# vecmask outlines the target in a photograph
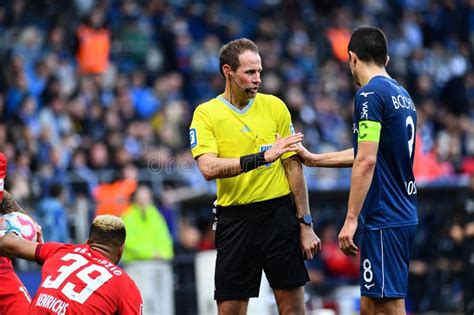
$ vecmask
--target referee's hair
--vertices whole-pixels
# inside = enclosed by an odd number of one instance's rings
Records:
[[[356,29],[352,34],[348,47],[348,51],[351,51],[355,53],[359,59],[365,62],[372,62],[379,66],[385,66],[387,59],[388,52],[386,36],[381,29],[371,26],[365,26]]]
[[[232,70],[236,70],[240,65],[239,56],[246,51],[249,50],[258,54],[259,50],[256,44],[252,41],[246,38],[241,38],[232,41],[222,46],[219,52],[220,68],[220,73],[224,76],[223,70],[222,69],[223,65],[228,64]]]
[[[100,244],[109,245],[115,247],[120,247],[125,241],[126,235],[126,231],[124,223],[120,218],[113,215],[98,215],[93,221],[90,228],[89,237],[89,244]]]

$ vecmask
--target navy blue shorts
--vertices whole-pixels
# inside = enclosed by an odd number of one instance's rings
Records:
[[[217,254],[215,274],[215,290],[214,299],[219,300],[234,300],[245,299],[258,296],[262,273],[264,271],[271,287],[275,289],[287,289],[303,286],[309,279],[300,245],[299,226],[296,216],[296,210],[290,195],[242,206],[218,207],[218,220],[216,234],[216,244]]]
[[[410,249],[416,230],[416,226],[407,226],[373,231],[367,230],[361,233],[360,238],[360,277],[361,295],[374,298],[405,298],[407,289]]]

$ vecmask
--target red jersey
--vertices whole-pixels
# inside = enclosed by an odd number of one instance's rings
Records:
[[[27,290],[13,270],[12,264],[10,259],[5,257],[0,257],[0,314],[28,315],[31,299]]]
[[[11,314],[18,315],[26,315],[30,314],[29,310],[31,299],[27,290],[22,283],[15,273],[13,269],[9,272],[4,272],[0,273],[0,314],[5,315]]]
[[[6,257],[1,257],[0,255],[0,273],[8,273],[14,271],[12,264],[12,262],[10,258]]]
[[[93,250],[86,244],[77,245],[48,242],[50,243],[39,244],[36,249],[36,261],[43,266],[41,284],[31,304],[30,314],[85,314],[89,315],[100,314],[142,314],[142,300],[140,292],[133,280],[120,268],[111,262],[98,251]]]

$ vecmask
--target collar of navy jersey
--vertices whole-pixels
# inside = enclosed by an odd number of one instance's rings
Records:
[[[371,94],[372,94],[376,93],[369,90],[367,90],[367,85],[374,81],[378,79],[387,80],[390,82],[391,82],[397,86],[399,89],[399,83],[395,79],[381,75],[376,75],[370,79],[368,83],[357,92],[357,95],[360,96],[366,97]]]
[[[368,84],[369,83],[376,79],[384,79],[392,82],[398,85],[398,81],[397,81],[394,79],[393,78],[381,75],[377,75],[373,77],[369,80]]]
[[[242,115],[246,113],[251,107],[252,106],[255,99],[255,98],[249,100],[248,104],[241,110],[236,107],[229,102],[221,95],[217,96],[217,98],[222,102],[229,108],[235,112]]]

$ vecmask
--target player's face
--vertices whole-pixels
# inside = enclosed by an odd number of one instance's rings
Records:
[[[237,93],[236,94],[241,97],[254,98],[257,93],[261,80],[260,73],[261,75],[262,68],[260,55],[254,52],[250,51],[246,51],[239,56],[240,65],[237,70],[233,72],[232,78],[234,82],[233,87]]]

